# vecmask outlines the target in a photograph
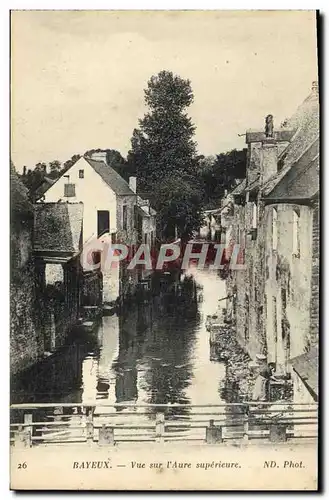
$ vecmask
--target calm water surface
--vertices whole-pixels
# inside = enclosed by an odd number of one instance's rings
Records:
[[[180,278],[180,287],[165,286],[160,294],[147,303],[132,305],[120,314],[102,318],[95,333],[74,340],[71,344],[25,373],[23,377],[12,382],[12,402],[89,402],[97,400],[112,403],[168,403],[213,404],[222,402],[218,385],[225,377],[225,364],[209,361],[209,335],[205,327],[206,315],[215,313],[218,299],[225,296],[225,283],[215,272],[191,268]]]

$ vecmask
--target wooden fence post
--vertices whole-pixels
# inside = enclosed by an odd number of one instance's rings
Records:
[[[288,425],[276,422],[271,424],[270,425],[270,435],[269,433],[270,442],[286,442],[287,440],[287,436],[286,432],[287,430],[287,426]]]
[[[223,442],[222,431],[222,427],[220,426],[215,426],[214,424],[214,420],[209,420],[209,425],[206,429],[206,443],[209,444],[214,444]]]
[[[86,414],[86,439],[90,444],[93,442],[94,434],[93,412],[93,411],[91,410],[93,409],[89,409],[89,413],[87,409]]]
[[[25,447],[25,440],[24,427],[21,425],[19,425],[16,432],[15,433],[15,446],[16,448],[20,448]]]
[[[63,416],[63,407],[59,406],[61,407],[55,407],[54,410],[54,421],[61,421]]]
[[[245,410],[243,428],[243,440],[247,442],[248,442],[249,438],[249,407],[246,407]]]
[[[165,420],[165,416],[164,413],[157,413],[156,416],[156,428],[155,432],[156,436],[156,442],[158,442],[159,443],[164,441],[165,426],[164,424]]]
[[[115,444],[114,437],[114,428],[112,427],[106,426],[104,423],[101,428],[99,430],[99,438],[98,443],[100,446],[109,445],[113,446]]]
[[[31,447],[32,445],[32,439],[33,427],[31,426],[26,426],[24,429],[25,442],[25,446],[27,447]],[[31,414],[24,414],[24,424],[27,424],[32,423],[33,419],[33,415]]]

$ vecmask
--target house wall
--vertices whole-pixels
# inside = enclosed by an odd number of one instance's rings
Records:
[[[36,322],[35,284],[34,265],[32,257],[32,240],[33,220],[25,219],[20,213],[18,218],[14,217],[11,226],[11,272],[10,295],[10,370],[13,375],[27,368],[37,361],[43,352],[42,347],[42,340]]]
[[[152,216],[148,217],[143,217],[142,224],[142,239],[143,243],[146,243],[151,247],[154,243],[155,238],[156,234],[156,221],[155,216]]]
[[[37,322],[42,336],[42,352],[52,352],[65,343],[67,336],[70,331],[77,323],[81,301],[81,270],[79,258],[77,257],[64,264],[53,264],[45,263],[42,258],[36,261],[36,293],[38,308]]]
[[[136,243],[137,235],[137,231],[134,226],[134,207],[137,198],[133,195],[129,196],[119,196],[111,189],[85,160],[82,158],[65,173],[69,176],[69,182],[75,184],[75,197],[64,198],[64,185],[68,182],[65,177],[60,178],[45,194],[45,202],[57,201],[59,200],[71,202],[83,202],[84,206],[83,229],[83,241],[88,242],[97,237],[97,211],[102,210],[108,210],[110,213],[110,234],[116,234],[116,241],[124,243],[131,247]],[[105,265],[102,270],[103,278],[103,302],[108,303],[115,301],[119,296],[122,290],[125,290],[125,284],[121,282],[121,266],[112,266],[110,267]],[[127,229],[123,230],[123,206],[127,205]],[[84,170],[84,179],[79,179],[79,170]]]
[[[291,370],[291,374],[293,386],[293,404],[299,404],[314,405],[315,403],[314,399],[309,391],[303,382],[294,370]],[[310,422],[303,425],[294,425],[294,436],[307,436],[317,435],[318,431],[316,422],[315,424]],[[307,407],[303,406],[304,413],[303,414],[304,417],[308,417],[314,421],[314,412],[310,411],[310,413],[308,414],[304,412]]]
[[[318,345],[319,329],[319,259],[320,232],[319,209],[319,204],[317,200],[313,209],[312,243],[312,266],[311,289],[311,298],[310,321],[310,330],[311,336],[310,340],[312,345]]]
[[[258,354],[263,354],[266,350],[266,339],[264,327],[264,260],[263,256],[265,235],[263,221],[264,206],[259,199],[241,204],[234,204],[234,216],[231,223],[230,232],[232,241],[240,244],[240,251],[244,256],[244,269],[230,270],[230,278],[227,282],[227,295],[236,295],[234,299],[227,299],[233,303],[228,305],[228,310],[234,312],[232,320],[236,328],[237,339],[241,347],[253,358]],[[253,205],[256,201],[257,207],[257,232],[253,238],[250,232],[253,227]]]
[[[278,371],[284,372],[288,371],[288,359],[303,353],[309,342],[309,326],[311,291],[311,256],[312,248],[310,244],[312,237],[312,209],[307,206],[298,206],[290,204],[266,205],[265,213],[266,235],[265,257],[266,265],[265,274],[266,322],[268,361],[276,362]],[[300,214],[300,255],[293,255],[293,212],[297,209]],[[273,207],[277,210],[278,229],[277,250],[272,249],[272,227]]]
[[[126,271],[126,263],[124,262],[117,265],[106,266],[103,270],[103,302],[110,303],[116,301],[120,296],[123,297],[133,292],[138,280],[137,273],[134,271]],[[136,198],[133,194],[132,196],[117,196],[117,207],[116,214],[117,218],[116,222],[117,232],[116,238],[118,242],[125,244],[131,249],[137,243],[137,229],[135,228],[134,211],[134,207],[136,203]],[[127,229],[123,230],[123,207],[127,206]]]
[[[83,227],[83,241],[85,242],[97,236],[97,210],[108,210],[110,213],[110,233],[116,233],[118,229],[117,223],[118,219],[117,210],[117,198],[114,192],[94,170],[84,158],[80,158],[65,174],[69,176],[69,182],[75,184],[75,197],[64,198],[64,185],[68,182],[64,175],[54,183],[45,194],[44,202],[56,202],[60,201],[73,203],[74,202],[83,202],[84,206]],[[79,179],[79,170],[84,170],[84,179]]]

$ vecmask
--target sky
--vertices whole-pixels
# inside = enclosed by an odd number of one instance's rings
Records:
[[[188,110],[195,127],[199,154],[214,155],[231,149],[244,147],[244,137],[238,136],[251,128],[260,130],[264,129],[264,116],[273,114],[275,127],[292,114],[310,92],[312,81],[317,80],[317,58],[315,13],[310,11],[104,11],[13,11],[11,18],[11,157],[19,172],[25,164],[29,169],[39,162],[65,161],[73,155],[94,148],[118,149],[126,157],[133,130],[146,111],[143,92],[150,77],[162,70],[168,70],[190,80],[195,100]]]

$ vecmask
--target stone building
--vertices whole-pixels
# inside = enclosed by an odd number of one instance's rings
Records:
[[[247,131],[246,136],[248,155],[246,177],[230,194],[234,201],[232,210],[228,217],[222,219],[223,226],[230,235],[230,240],[241,245],[245,269],[230,272],[227,283],[228,306],[228,320],[234,324],[239,342],[253,359],[258,354],[266,355],[268,360],[276,363],[278,373],[283,374],[290,370],[289,360],[308,351],[310,347],[317,344],[318,326],[319,268],[319,223],[318,219],[319,165],[319,109],[317,85],[313,84],[311,93],[294,114],[279,130],[274,129],[273,118],[270,114],[266,119],[265,131]]]
[[[11,259],[10,282],[10,363],[11,374],[15,374],[35,363],[43,353],[41,340],[36,321],[36,303],[33,248],[33,205],[29,202],[25,186],[21,183],[12,165],[11,164],[10,177],[11,196],[10,247]]]
[[[77,324],[82,300],[81,295],[83,280],[83,275],[80,262],[80,255],[82,236],[83,204],[79,203],[72,204],[64,203],[41,203],[35,205],[33,250],[34,254],[36,281],[36,295],[38,306],[38,327],[42,335],[43,344],[42,348],[44,352],[52,352],[65,343],[68,332]]]

